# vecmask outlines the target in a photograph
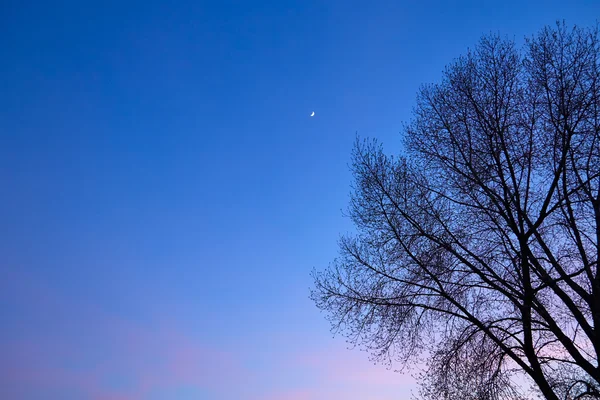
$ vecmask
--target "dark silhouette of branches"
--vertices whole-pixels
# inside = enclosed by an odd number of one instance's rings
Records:
[[[441,83],[425,86],[419,91],[413,119],[405,128],[405,154],[397,158],[387,156],[375,141],[357,141],[352,157],[354,180],[349,213],[359,233],[340,239],[340,257],[325,271],[315,273],[315,287],[310,295],[320,309],[326,310],[335,330],[344,334],[353,343],[367,348],[377,360],[404,366],[424,360],[427,372],[421,375],[421,397],[428,399],[523,399],[531,395],[528,386],[548,400],[600,399],[600,247],[600,46],[597,29],[568,28],[562,23],[529,39],[521,50],[511,41],[495,36],[484,37],[476,48],[446,67]]]

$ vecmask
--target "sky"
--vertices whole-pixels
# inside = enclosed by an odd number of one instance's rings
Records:
[[[37,2],[5,0],[0,3],[0,359],[0,398],[22,400],[230,400],[398,400],[409,399],[414,379],[372,363],[364,351],[349,348],[343,337],[330,334],[328,323],[308,298],[313,268],[322,270],[336,257],[338,236],[353,229],[342,211],[347,206],[351,180],[348,165],[355,136],[379,138],[388,153],[400,152],[402,123],[409,120],[419,85],[439,81],[444,66],[476,44],[482,34],[496,32],[522,42],[524,37],[562,18],[569,24],[592,26],[600,14],[599,1],[354,1],[350,0],[162,1],[69,1]]]

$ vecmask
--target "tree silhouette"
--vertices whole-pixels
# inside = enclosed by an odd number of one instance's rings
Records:
[[[324,272],[314,272],[315,286],[310,295],[319,308],[326,311],[335,331],[344,334],[352,343],[366,348],[376,360],[405,366],[421,360],[427,368],[421,376],[420,397],[430,399],[523,399],[536,394],[551,400],[600,398],[600,246],[600,50],[597,29],[576,28],[558,24],[528,39],[520,50],[513,41],[494,36],[484,37],[476,48],[446,67],[441,83],[425,86],[419,91],[412,121],[404,127],[405,153],[399,157],[390,157],[373,141],[357,141],[352,158],[354,184],[348,213],[358,232],[340,239],[340,256]]]

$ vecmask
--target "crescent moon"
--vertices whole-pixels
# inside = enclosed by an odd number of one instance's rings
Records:
[[[315,112],[313,111],[310,116],[313,117],[315,114]]]

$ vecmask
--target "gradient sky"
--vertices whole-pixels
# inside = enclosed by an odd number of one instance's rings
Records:
[[[401,123],[409,118],[419,84],[438,81],[444,66],[477,42],[482,33],[498,32],[519,40],[562,18],[570,24],[592,25],[600,14],[599,1],[312,1],[72,1],[34,2],[5,0],[0,3],[0,329],[0,399],[123,400],[330,400],[408,400],[413,380],[370,363],[365,352],[347,350],[343,337],[333,339],[325,319],[308,299],[311,268],[324,268],[336,256],[338,235],[353,229],[340,210],[346,207],[351,181],[347,166],[355,134],[380,138],[390,153],[399,150]]]

